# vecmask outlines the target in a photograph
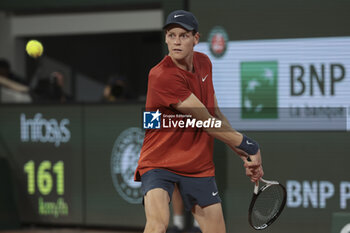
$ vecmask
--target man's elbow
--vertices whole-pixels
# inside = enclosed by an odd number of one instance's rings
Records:
[[[222,114],[219,108],[215,108],[214,112],[214,116],[220,119],[222,118]]]

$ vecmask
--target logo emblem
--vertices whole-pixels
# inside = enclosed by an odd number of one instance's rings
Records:
[[[204,82],[208,76],[208,73],[203,79],[202,77],[202,82]]]
[[[70,120],[67,118],[63,118],[62,120],[58,120],[54,118],[48,119],[44,118],[42,113],[36,113],[33,118],[28,118],[26,114],[22,113],[20,116],[20,128],[21,126],[20,134],[22,142],[30,142],[37,143],[35,142],[46,143],[54,143],[55,147],[59,147],[62,143],[66,143],[70,141],[71,136],[71,132],[69,128]]]
[[[212,192],[212,196],[216,196],[218,193],[219,192]]]
[[[129,203],[138,204],[142,202],[141,182],[134,182],[134,173],[137,167],[144,136],[142,129],[136,127],[132,127],[125,130],[119,135],[114,144],[111,157],[111,171],[112,179],[114,186],[116,190],[123,199]]]
[[[346,225],[341,229],[340,233],[349,233],[350,231],[350,223]]]
[[[222,57],[225,53],[227,49],[227,44],[229,40],[228,37],[228,35],[223,27],[219,26],[217,26],[213,28],[209,34],[208,41],[208,45],[209,43],[211,53],[214,57],[218,58]]]
[[[143,114],[143,128],[146,129],[160,129],[161,127],[161,123],[160,118],[161,114],[158,109],[156,112],[149,112],[145,111]]]
[[[266,61],[261,62],[241,62],[241,116],[243,119],[262,118],[269,119],[278,118],[277,97],[277,87],[278,67],[278,63],[275,61]]]
[[[174,18],[180,17],[185,15],[174,15]]]

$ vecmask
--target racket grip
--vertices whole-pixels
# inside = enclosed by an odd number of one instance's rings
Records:
[[[259,181],[257,181],[254,186],[254,193],[255,195],[258,194],[259,188]]]

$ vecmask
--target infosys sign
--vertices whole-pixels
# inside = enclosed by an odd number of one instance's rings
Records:
[[[27,143],[27,142],[36,143],[54,143],[55,147],[59,147],[63,143],[68,143],[71,137],[71,132],[69,128],[70,121],[67,117],[59,120],[53,118],[49,119],[44,117],[42,113],[36,113],[33,117],[29,116],[24,113],[20,114],[20,137],[21,141]]]
[[[210,58],[213,64],[213,78],[214,86],[219,105],[228,116],[229,120],[244,129],[262,129],[325,130],[329,129],[336,130],[349,130],[350,84],[350,37],[330,38],[282,39],[276,40],[236,41],[228,41],[225,56],[219,57],[212,55],[208,43],[200,43],[194,48],[198,51],[206,53]],[[263,119],[264,124],[260,124]]]

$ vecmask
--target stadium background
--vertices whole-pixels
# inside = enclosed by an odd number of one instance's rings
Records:
[[[201,41],[206,44],[214,26],[224,27],[230,42],[276,39],[350,37],[349,16],[350,3],[341,0],[303,1],[228,1],[191,0],[185,1],[116,1],[19,1],[2,0],[0,4],[0,56],[10,60],[14,72],[25,79],[31,80],[39,66],[48,70],[59,69],[68,77],[64,88],[72,97],[73,103],[57,105],[50,104],[16,103],[2,100],[0,107],[0,153],[1,163],[0,228],[4,229],[28,226],[73,227],[125,229],[141,229],[144,224],[144,213],[141,205],[132,203],[137,201],[137,185],[125,186],[117,182],[130,177],[119,172],[127,172],[129,157],[125,158],[127,166],[119,169],[118,164],[124,160],[117,155],[125,155],[124,150],[137,150],[140,144],[140,134],[135,128],[142,128],[142,108],[147,86],[147,73],[166,53],[161,28],[165,16],[174,9],[188,9],[196,15],[200,23]],[[280,219],[266,232],[337,232],[350,222],[349,199],[349,131],[345,127],[336,129],[272,130],[244,130],[263,145],[264,167],[267,178],[277,179],[290,188],[288,193],[291,199]],[[215,142],[215,158],[219,188],[221,193],[228,232],[253,232],[247,224],[247,209],[252,189],[252,185],[244,175],[238,158],[222,143]],[[125,75],[132,85],[133,100],[121,103],[101,103],[101,94],[110,74],[116,72]],[[45,48],[44,57],[39,61],[28,57],[25,53],[25,43],[32,38],[40,40]],[[336,93],[339,97],[325,96],[331,107],[337,106],[340,97],[343,104],[349,106],[350,98],[346,93]],[[350,56],[345,46],[343,55],[328,53],[331,61],[343,63]],[[349,76],[346,72],[342,83],[349,89]],[[58,207],[57,212],[52,211],[53,202]],[[46,133],[46,137],[40,137],[39,131]],[[129,136],[131,141],[122,141]]]

